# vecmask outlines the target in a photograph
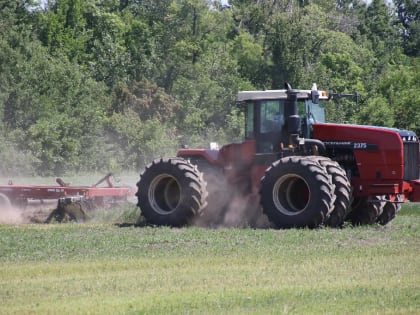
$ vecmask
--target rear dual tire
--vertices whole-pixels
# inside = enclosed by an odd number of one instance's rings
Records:
[[[137,184],[138,190],[137,194],[139,206],[142,214],[148,223],[156,225],[164,225],[177,227],[187,225],[193,217],[200,214],[206,205],[207,194],[206,185],[202,173],[198,171],[197,167],[186,160],[181,158],[162,158],[154,161],[146,167],[145,171],[141,175],[140,180]]]

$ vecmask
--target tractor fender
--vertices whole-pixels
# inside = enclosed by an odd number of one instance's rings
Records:
[[[177,153],[177,157],[182,157],[188,159],[188,158],[192,158],[196,159],[198,158],[207,160],[210,164],[218,164],[219,156],[219,150],[201,149],[179,149]]]

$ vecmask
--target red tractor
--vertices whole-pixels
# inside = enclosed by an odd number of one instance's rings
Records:
[[[325,123],[323,102],[336,95],[317,90],[316,85],[310,90],[295,90],[286,83],[286,90],[247,91],[239,92],[237,100],[245,111],[245,140],[241,143],[228,144],[218,149],[179,149],[177,157],[156,159],[146,167],[138,183],[138,204],[144,217],[149,223],[157,225],[184,226],[202,217],[215,226],[226,221],[227,212],[239,202],[243,209],[238,215],[248,225],[255,225],[260,213],[268,218],[272,226],[279,228],[306,227],[314,228],[321,225],[340,226],[347,220],[356,225],[379,223],[385,225],[395,217],[404,201],[420,202],[420,156],[419,139],[414,132],[390,128],[345,124]]]

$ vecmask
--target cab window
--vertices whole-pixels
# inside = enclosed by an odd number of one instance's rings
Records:
[[[314,122],[318,122],[322,123],[325,122],[325,111],[324,104],[320,102],[321,103],[315,104],[309,101],[310,105],[310,115]]]
[[[267,100],[261,102],[260,110],[261,108],[260,117],[260,133],[264,133],[277,132],[281,130],[284,124],[284,102],[281,100]]]
[[[245,117],[246,121],[246,130],[245,135],[246,139],[248,139],[253,138],[254,134],[254,104],[252,103],[248,103],[246,107]]]

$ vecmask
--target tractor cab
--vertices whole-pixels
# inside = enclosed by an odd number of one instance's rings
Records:
[[[245,140],[254,140],[256,144],[256,153],[273,153],[280,152],[282,148],[293,144],[292,134],[295,138],[311,138],[312,132],[312,125],[316,122],[325,122],[325,114],[323,101],[328,98],[326,92],[316,90],[316,84],[312,90],[296,90],[292,89],[276,90],[254,91],[242,91],[238,93],[237,101],[243,106],[245,113]]]

